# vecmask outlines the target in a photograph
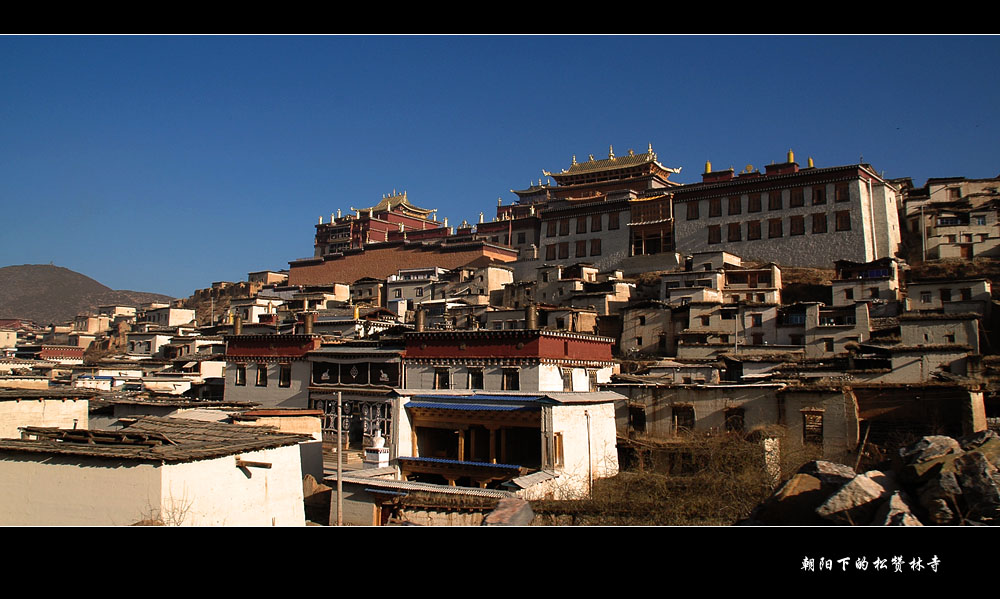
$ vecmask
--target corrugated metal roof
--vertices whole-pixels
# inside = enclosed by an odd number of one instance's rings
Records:
[[[423,491],[448,494],[501,498],[517,496],[512,492],[492,489],[483,489],[476,487],[468,487],[441,485],[429,483],[365,478],[345,473],[342,480],[347,483],[363,484],[370,488],[395,489],[410,491]],[[335,475],[331,475],[324,478],[324,483],[332,482],[335,486],[337,480]]]
[[[147,416],[130,426],[118,431],[88,431],[84,429],[44,429],[40,440],[0,439],[0,450],[18,452],[81,455],[103,458],[161,462],[185,462],[216,458],[248,452],[293,445],[312,439],[309,435],[274,433],[270,427],[252,427],[175,418],[163,418]],[[145,437],[169,440],[164,444],[139,444],[125,439]],[[89,435],[103,440],[93,443],[82,440]],[[109,438],[112,434],[118,435],[120,440]]]
[[[523,489],[527,488],[551,479],[558,478],[558,474],[552,471],[545,470],[541,470],[536,472],[510,480],[507,484],[515,485],[520,488]]]
[[[521,467],[520,465],[508,464],[496,464],[487,462],[464,461],[439,458],[405,456],[401,456],[397,459],[401,461],[411,461],[427,463],[457,465],[494,468],[503,469],[516,469]]]

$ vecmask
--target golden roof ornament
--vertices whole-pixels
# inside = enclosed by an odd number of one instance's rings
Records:
[[[577,163],[576,155],[574,154],[572,157],[572,165],[576,165]]]
[[[812,157],[809,157],[808,160],[808,168],[814,168],[814,162]]]
[[[794,154],[792,150],[793,149],[789,149],[787,156],[787,162],[789,163],[793,163],[794,161]]]
[[[634,150],[630,148],[628,151],[628,155],[630,156],[634,156],[635,155]]]
[[[609,159],[614,160],[615,158],[615,156],[613,150],[613,145],[610,145],[609,143]]]
[[[712,172],[712,166],[710,161],[706,161],[705,170],[705,174],[708,174]]]
[[[589,161],[594,161],[594,159],[593,154],[589,154]]]

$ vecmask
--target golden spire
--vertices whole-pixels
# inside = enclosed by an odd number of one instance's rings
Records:
[[[613,145],[610,145],[609,143],[609,159],[614,160],[615,158],[615,156],[613,150]]]
[[[810,157],[808,159],[808,168],[814,168],[814,164],[813,159],[814,158]]]
[[[794,154],[793,152],[790,148],[787,155],[787,162],[789,163],[793,163],[794,161]]]
[[[712,166],[710,161],[706,161],[705,170],[705,174],[708,174],[712,172]]]
[[[653,150],[651,142],[649,142],[648,147],[648,153],[651,154],[653,153]]]
[[[589,159],[590,161],[594,161],[594,159],[593,154],[589,154]]]
[[[576,155],[574,154],[572,157],[572,165],[576,165],[577,163]]]

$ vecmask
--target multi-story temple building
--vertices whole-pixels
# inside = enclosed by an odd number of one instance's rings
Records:
[[[569,167],[559,172],[542,172],[556,183],[540,183],[521,190],[510,190],[519,197],[515,204],[497,207],[497,221],[480,225],[478,231],[482,236],[497,232],[495,242],[506,240],[519,249],[519,260],[515,266],[519,277],[531,277],[531,271],[542,264],[569,264],[582,261],[593,262],[601,272],[617,268],[638,272],[652,268],[668,268],[675,265],[670,192],[681,185],[668,179],[681,169],[662,166],[650,144],[646,153],[638,154],[631,150],[624,156],[616,156],[612,147],[607,159],[579,161],[574,156]],[[654,261],[631,258],[659,255]],[[526,242],[533,243],[534,248],[522,246]]]
[[[339,278],[346,282],[365,276],[387,276],[388,272],[367,272],[386,265],[385,256],[360,256],[356,253],[388,249],[408,267],[454,267],[481,256],[500,261],[513,261],[515,280],[534,280],[536,269],[544,265],[593,264],[601,273],[620,269],[625,275],[677,268],[680,255],[719,250],[730,251],[751,260],[795,266],[825,267],[839,258],[861,263],[895,256],[901,242],[899,215],[900,190],[866,163],[822,168],[800,168],[790,151],[786,162],[768,165],[763,173],[750,167],[738,174],[732,169],[713,172],[709,162],[700,182],[684,185],[668,179],[681,169],[662,166],[650,145],[646,153],[616,156],[612,147],[606,159],[576,160],[559,172],[542,171],[549,179],[512,192],[519,198],[509,206],[498,200],[496,219],[473,227],[464,223],[457,232],[432,217],[435,211],[410,205],[405,193],[386,196],[378,205],[317,225],[314,258],[291,262],[290,284],[318,284]],[[474,253],[444,256],[456,250]],[[410,260],[415,250],[424,255]]]
[[[314,256],[319,257],[352,249],[359,249],[370,243],[390,241],[393,237],[405,238],[404,234],[411,234],[422,231],[430,231],[430,233],[415,233],[416,237],[423,238],[427,236],[446,236],[448,232],[443,223],[436,222],[436,210],[421,208],[409,203],[406,192],[398,194],[394,191],[392,195],[384,196],[380,202],[372,207],[360,209],[351,208],[354,213],[341,217],[339,209],[336,216],[332,215],[329,223],[324,223],[322,216],[316,226],[315,249]]]
[[[675,241],[678,250],[687,254],[719,249],[740,255],[745,259],[777,263],[788,266],[825,267],[838,259],[863,263],[895,256],[901,242],[899,219],[899,190],[876,173],[869,164],[859,164],[820,168],[814,167],[810,158],[808,168],[800,168],[790,150],[785,163],[767,165],[764,174],[750,166],[737,175],[732,169],[714,172],[708,162],[701,182],[679,188],[673,196]]]

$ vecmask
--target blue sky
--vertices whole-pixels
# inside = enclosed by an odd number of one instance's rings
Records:
[[[218,280],[244,280],[248,271],[287,268],[287,261],[310,255],[317,216],[376,204],[384,193],[406,189],[413,204],[438,210],[452,224],[494,214],[498,197],[511,204],[516,190],[578,159],[653,147],[664,166],[684,168],[675,181],[699,181],[706,159],[717,169],[782,161],[790,147],[802,165],[810,155],[819,167],[855,163],[862,157],[888,177],[912,177],[919,186],[929,177],[998,175],[1000,37],[986,36],[0,36],[0,197],[6,218],[0,242],[0,265],[53,263],[81,272],[111,287],[185,296]]]

